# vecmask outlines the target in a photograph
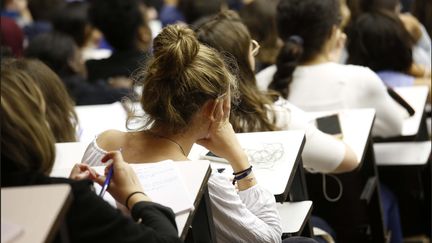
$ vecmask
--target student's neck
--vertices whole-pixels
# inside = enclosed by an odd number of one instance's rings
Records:
[[[315,57],[310,60],[303,63],[300,65],[308,66],[312,65],[316,65],[324,63],[327,63],[331,61],[331,59],[328,53],[320,53]]]
[[[146,132],[146,133],[152,136],[162,139],[166,140],[167,143],[171,144],[174,152],[175,149],[175,153],[179,155],[173,160],[187,160],[187,156],[188,156],[195,141],[194,136],[189,133],[191,132],[185,132],[174,134],[164,132],[164,129],[152,129],[147,131]]]

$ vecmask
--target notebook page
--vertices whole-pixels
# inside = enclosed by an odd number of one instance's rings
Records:
[[[178,170],[173,161],[169,160],[155,163],[134,164],[130,164],[135,171],[143,187],[144,191],[152,200],[170,208],[177,214],[193,209],[193,202],[191,199],[190,194]]]
[[[130,165],[136,173],[142,185],[144,192],[150,197],[152,201],[171,208],[176,215],[186,211],[193,209],[193,201],[182,177],[173,161],[169,160],[153,163],[131,164]],[[108,192],[104,194],[104,199],[114,206],[116,202]],[[104,166],[92,167],[100,174],[104,174]],[[101,186],[95,184],[96,193],[99,193]]]

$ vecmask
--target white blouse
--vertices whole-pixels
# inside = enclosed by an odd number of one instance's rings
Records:
[[[218,242],[281,242],[282,231],[279,214],[276,208],[276,204],[274,196],[268,191],[260,187],[258,184],[243,191],[239,191],[232,185],[230,176],[225,173],[218,173],[213,171],[209,179],[208,184],[209,196],[211,200],[211,205],[216,231],[216,237]],[[101,159],[107,152],[99,147],[95,138],[89,145],[82,159],[82,163],[86,163],[92,166],[97,166],[102,165]]]
[[[330,62],[307,66],[298,66],[293,73],[293,80],[290,86],[290,93],[288,101],[306,111],[316,111],[355,108],[374,108],[376,111],[376,118],[372,132],[374,136],[385,137],[397,136],[401,134],[403,121],[408,115],[406,111],[395,101],[388,94],[385,86],[379,77],[371,69],[361,66],[341,64]],[[257,74],[257,83],[260,89],[266,89],[270,83],[276,70],[276,66],[273,65]]]
[[[274,111],[276,119],[276,126],[283,130],[305,130],[305,134],[306,140],[302,154],[303,167],[311,172],[329,173],[335,170],[341,163],[345,155],[345,144],[341,141],[317,129],[312,119],[304,111],[293,105],[284,99],[280,98],[271,108]]]

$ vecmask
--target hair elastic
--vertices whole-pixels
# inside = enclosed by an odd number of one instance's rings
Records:
[[[292,42],[298,45],[303,45],[303,38],[297,35],[291,35],[287,40],[288,42]]]
[[[125,205],[128,210],[130,210],[128,206],[128,202],[131,197],[136,194],[144,194],[142,195],[147,196],[144,192],[140,191],[134,191],[136,192],[132,192],[131,195],[130,193],[126,200]]]

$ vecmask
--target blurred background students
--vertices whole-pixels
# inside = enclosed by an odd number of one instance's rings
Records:
[[[339,0],[324,0],[320,1],[306,0],[299,1],[295,0],[281,0],[278,7],[277,18],[278,32],[284,43],[277,59],[277,64],[262,71],[263,75],[257,74],[258,83],[265,87],[269,83],[268,88],[276,91],[293,104],[306,111],[315,111],[348,108],[376,108],[376,120],[372,131],[374,136],[383,137],[397,136],[401,134],[402,122],[409,114],[389,96],[384,85],[380,79],[374,72],[367,68],[359,66],[338,64],[333,61],[332,55],[335,49],[339,49],[344,46],[345,34],[340,30],[341,16],[334,14],[334,9],[340,9]]]
[[[431,85],[430,71],[420,76],[414,76],[410,73],[413,63],[412,53],[414,41],[398,16],[392,12],[384,10],[361,14],[352,24],[349,34],[350,38],[347,48],[349,54],[348,63],[368,67],[377,73],[387,86],[392,87],[420,85]]]
[[[99,80],[108,80],[109,78],[122,77],[129,78],[133,72],[146,62],[149,50],[151,46],[152,36],[146,14],[145,5],[139,0],[93,0],[88,11],[90,20],[93,25],[103,33],[105,39],[113,49],[112,55],[107,58],[96,60],[88,60],[86,64],[88,72],[88,80],[92,82]]]
[[[82,54],[84,60],[93,59],[100,59],[109,57],[111,50],[98,48],[103,37],[101,32],[92,25],[88,16],[88,12],[90,5],[88,2],[82,1],[76,1],[72,2],[69,2],[55,13],[52,21],[54,30],[68,35],[72,37]]]
[[[25,51],[26,57],[36,58],[42,61],[58,74],[66,86],[69,93],[77,105],[84,105],[112,103],[120,100],[131,92],[132,81],[126,78],[112,79],[108,82],[101,80],[89,84],[86,79],[87,70],[82,59],[81,53],[72,38],[64,34],[57,32],[52,32],[39,35],[32,40]]]

